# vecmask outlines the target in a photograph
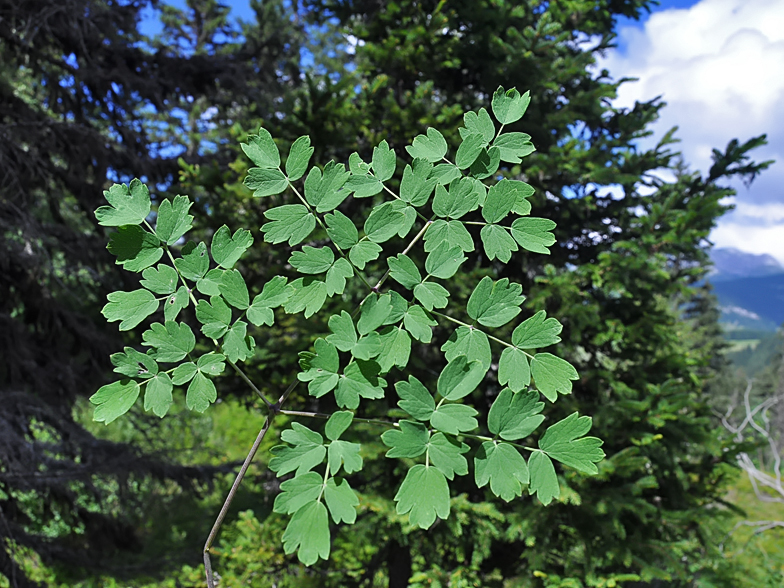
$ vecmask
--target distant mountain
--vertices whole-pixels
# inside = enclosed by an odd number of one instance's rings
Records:
[[[718,248],[712,250],[710,257],[714,264],[714,268],[709,278],[711,282],[715,283],[719,281],[745,277],[765,276],[775,274],[784,273],[784,269],[775,258],[767,254],[755,254],[744,252],[734,248]]]
[[[775,258],[767,254],[759,255],[748,253],[732,248],[719,248],[711,251],[711,258],[715,266],[707,280],[713,285],[722,313],[720,321],[729,330],[749,329],[774,332],[784,321],[784,269]]]

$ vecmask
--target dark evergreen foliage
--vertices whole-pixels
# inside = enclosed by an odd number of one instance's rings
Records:
[[[139,539],[131,520],[135,505],[129,484],[148,477],[187,486],[209,479],[217,471],[210,467],[180,467],[164,456],[146,456],[134,447],[98,440],[73,421],[75,399],[90,395],[109,372],[108,353],[122,347],[116,329],[108,328],[99,313],[107,292],[124,285],[105,248],[105,236],[92,215],[111,179],[139,177],[164,188],[175,181],[180,153],[194,165],[206,159],[228,162],[222,145],[201,149],[198,139],[205,126],[198,112],[182,121],[171,110],[177,106],[206,103],[217,110],[211,122],[226,128],[232,109],[252,106],[260,111],[269,110],[286,85],[298,80],[296,65],[297,30],[277,2],[257,7],[264,24],[241,39],[226,26],[227,9],[211,1],[192,1],[187,12],[167,10],[166,33],[160,42],[144,38],[138,31],[142,11],[158,2],[74,0],[8,0],[0,3],[0,266],[0,526],[0,571],[16,586],[30,585],[11,557],[14,547],[30,547],[47,561],[94,569],[116,565],[113,555],[138,551]],[[110,480],[124,497],[118,509],[99,507],[114,492]]]

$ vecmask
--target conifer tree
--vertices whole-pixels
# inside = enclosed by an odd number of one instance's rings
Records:
[[[0,4],[0,227],[0,390],[4,398],[0,411],[0,572],[15,586],[31,586],[15,558],[26,548],[38,553],[46,563],[107,569],[141,547],[135,524],[143,510],[132,493],[113,510],[112,484],[124,493],[146,480],[151,484],[173,482],[186,488],[215,474],[211,467],[184,468],[166,459],[144,455],[138,448],[94,438],[73,419],[76,398],[90,396],[109,368],[106,350],[122,348],[122,341],[99,314],[107,292],[123,284],[124,277],[106,250],[106,240],[92,213],[111,179],[140,175],[159,185],[171,184],[177,174],[180,154],[192,164],[223,157],[224,146],[216,139],[208,150],[203,144],[206,108],[215,108],[212,123],[224,126],[236,108],[269,109],[290,79],[298,80],[285,65],[297,51],[298,29],[277,1],[257,8],[265,23],[239,40],[227,27],[227,8],[211,1],[192,1],[184,13],[167,10],[165,34],[156,42],[138,32],[143,10],[159,4],[140,1],[44,0],[37,2],[13,0]],[[185,120],[177,119],[174,107],[193,106]]]

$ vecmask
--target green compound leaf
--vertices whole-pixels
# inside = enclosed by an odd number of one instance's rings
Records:
[[[435,402],[431,394],[417,378],[409,376],[407,381],[399,381],[395,383],[395,388],[400,399],[398,406],[414,418],[421,421],[428,421],[435,410]]]
[[[495,174],[499,168],[501,159],[500,150],[496,147],[490,147],[489,149],[483,148],[474,163],[470,166],[469,171],[472,177],[480,180],[485,179]]]
[[[373,149],[372,162],[372,166],[373,172],[377,179],[382,182],[389,180],[394,174],[396,167],[396,155],[389,147],[387,141],[383,140],[380,144]]]
[[[168,297],[164,302],[164,317],[165,321],[172,321],[176,319],[180,311],[189,305],[189,296],[188,289],[184,286],[180,286],[176,292]]]
[[[560,490],[557,478],[553,464],[549,457],[544,453],[540,451],[533,451],[529,459],[528,466],[530,474],[529,494],[536,494],[538,499],[546,506],[554,499],[560,498]]]
[[[282,276],[275,276],[264,285],[261,293],[255,296],[251,305],[248,309],[246,316],[250,322],[257,326],[266,325],[272,325],[274,321],[274,314],[271,310],[286,303],[289,299],[292,293],[287,283],[287,279]]]
[[[481,108],[478,113],[472,111],[465,113],[463,118],[465,126],[468,132],[481,134],[486,143],[492,141],[495,135],[495,129],[493,121],[485,108]]]
[[[112,354],[109,358],[115,367],[113,371],[122,375],[133,378],[150,378],[157,374],[159,369],[157,363],[153,358],[130,347],[125,347],[123,352]]]
[[[368,262],[377,260],[382,250],[381,246],[369,240],[363,240],[352,246],[349,252],[349,259],[359,270],[363,270]]]
[[[250,304],[248,288],[241,274],[238,270],[234,269],[223,273],[219,286],[220,293],[229,304],[241,310],[247,309]]]
[[[289,260],[290,264],[301,273],[306,274],[319,274],[327,271],[331,266],[335,259],[333,251],[330,247],[323,247],[317,248],[310,246],[304,246],[302,250],[293,252]]]
[[[380,370],[379,364],[374,361],[357,360],[346,367],[343,374],[339,378],[335,395],[337,404],[342,408],[356,409],[359,405],[360,398],[375,399],[382,398],[384,394],[383,389],[386,383],[383,379],[378,377]]]
[[[426,427],[422,424],[417,422],[405,420],[399,421],[399,429],[391,429],[384,432],[381,436],[382,442],[390,448],[386,453],[386,457],[391,458],[413,458],[423,454],[426,450],[430,435]]]
[[[299,561],[307,566],[315,564],[319,558],[326,560],[329,556],[330,550],[330,537],[327,510],[323,503],[314,501],[307,504],[298,510],[291,519],[282,537],[285,553],[290,554],[296,551]]]
[[[576,411],[564,419],[550,426],[539,441],[539,448],[552,458],[566,465],[588,474],[597,474],[598,470],[595,464],[602,460],[605,454],[601,447],[604,442],[595,437],[583,437],[590,429],[592,425],[592,419],[588,416],[579,417]]]
[[[379,296],[372,292],[361,305],[360,317],[356,327],[361,335],[365,335],[383,325],[392,311],[392,301],[390,293]]]
[[[282,476],[295,470],[297,478],[323,462],[327,450],[324,446],[322,435],[294,421],[289,429],[284,430],[280,436],[283,441],[291,445],[279,445],[272,448],[271,452],[274,456],[269,463],[269,469]]]
[[[548,353],[537,353],[531,361],[532,375],[538,390],[552,402],[556,401],[558,391],[562,394],[570,394],[572,390],[571,380],[580,379],[576,370],[569,362]]]
[[[422,307],[418,305],[412,305],[406,312],[403,318],[405,328],[413,338],[424,343],[430,343],[432,339],[432,327],[437,326],[437,321],[428,316]]]
[[[463,137],[463,141],[457,151],[455,158],[455,165],[460,169],[464,169],[470,167],[478,157],[484,146],[486,144],[481,133],[468,133]]]
[[[325,280],[326,284],[326,295],[331,296],[337,294],[342,295],[345,289],[347,279],[353,277],[354,271],[351,265],[346,259],[341,257],[337,259],[327,272]]]
[[[463,223],[458,220],[454,220],[446,221],[442,219],[436,219],[430,226],[425,233],[423,239],[426,242],[424,248],[426,252],[431,252],[442,243],[446,243],[451,247],[458,247],[467,253],[475,250],[473,239]]]
[[[224,274],[224,270],[218,269],[209,270],[204,277],[197,281],[196,287],[199,292],[205,295],[212,296],[216,296],[220,295],[220,287]]]
[[[296,314],[304,311],[304,317],[307,319],[320,310],[326,300],[327,292],[327,286],[325,282],[309,277],[304,278],[298,278],[289,284],[291,295],[284,306],[284,311],[289,314]]]
[[[140,225],[149,214],[151,209],[151,201],[148,188],[137,179],[133,179],[129,185],[123,184],[115,184],[103,193],[110,206],[101,206],[95,211],[95,215],[100,225],[116,227],[126,225]]]
[[[278,149],[270,133],[265,128],[260,128],[258,135],[250,135],[248,138],[248,143],[241,143],[241,147],[248,158],[257,166],[268,169],[280,167],[280,157]]]
[[[167,298],[164,302],[164,321],[174,321],[178,316],[180,311],[188,306],[190,302],[188,289],[181,285],[180,288],[173,294],[167,297]]]
[[[534,152],[535,148],[533,144],[530,140],[530,135],[513,131],[512,133],[505,133],[501,135],[493,142],[493,146],[500,151],[500,159],[506,162],[513,163],[521,163],[522,158],[527,156]]]
[[[510,348],[508,347],[503,350],[499,361],[498,374],[498,382],[501,386],[506,385],[514,392],[519,392],[529,386],[531,377],[530,368],[527,357],[524,352],[516,348]]]
[[[525,297],[521,293],[523,288],[520,284],[512,283],[506,277],[494,282],[490,277],[485,277],[479,283],[472,294],[467,304],[467,312],[469,316],[480,324],[489,327],[500,327],[511,321],[521,312],[520,305],[525,301]]]
[[[540,348],[555,344],[561,341],[559,336],[563,327],[557,319],[551,317],[545,320],[546,313],[542,310],[527,319],[516,328],[512,335],[512,342],[517,348],[524,349]]]
[[[356,508],[359,504],[359,500],[355,493],[347,481],[343,479],[337,484],[334,478],[330,478],[327,482],[324,491],[324,495],[325,501],[334,522],[337,524],[341,522],[352,524],[356,521]]]
[[[381,351],[381,340],[379,334],[375,332],[372,332],[367,335],[359,339],[356,345],[350,350],[353,356],[358,359],[369,360],[378,356]]]
[[[397,234],[402,237],[406,235],[411,227],[415,218],[410,220],[405,211],[405,204],[399,201],[390,201],[374,207],[365,223],[364,228],[367,238],[376,243],[382,243],[389,240]]]
[[[173,321],[167,321],[165,325],[160,323],[153,323],[148,330],[143,333],[143,345],[155,348],[154,357],[157,361],[173,363],[183,359],[195,348],[195,337],[190,327],[184,323],[177,323]]]
[[[544,421],[544,417],[540,413],[544,407],[544,403],[539,402],[539,394],[533,391],[525,393],[513,393],[509,388],[504,388],[494,402],[488,414],[488,427],[491,432],[505,440],[512,441],[525,438],[529,435]]]
[[[468,472],[468,465],[466,459],[461,455],[469,450],[469,446],[446,437],[443,433],[439,432],[432,435],[427,447],[430,462],[450,480],[453,480],[455,474],[460,475],[466,475]]]
[[[285,190],[288,185],[288,181],[283,173],[277,169],[264,169],[256,167],[248,170],[248,174],[244,181],[245,186],[252,190],[254,197],[264,197],[279,194]]]
[[[400,327],[388,326],[380,332],[380,336],[381,350],[377,358],[382,373],[387,373],[394,365],[401,369],[405,368],[409,360],[411,348],[411,339],[407,331]]]
[[[140,391],[140,387],[138,383],[132,380],[125,379],[101,387],[96,393],[91,396],[89,400],[95,407],[93,419],[98,422],[103,422],[107,425],[127,412],[131,408],[138,398]]]
[[[350,314],[344,310],[340,315],[333,315],[329,318],[328,323],[329,328],[332,334],[326,337],[326,341],[332,344],[341,351],[348,352],[352,350],[357,343],[358,339],[354,324]]]
[[[370,164],[364,162],[356,151],[348,156],[348,168],[351,173],[354,174],[360,175],[368,173],[370,170]]]
[[[486,222],[491,223],[497,223],[504,219],[513,209],[517,201],[517,191],[512,183],[504,179],[490,188],[485,202],[482,208],[482,215]]]
[[[274,512],[282,514],[293,514],[308,503],[315,502],[321,494],[324,487],[323,477],[314,472],[308,472],[285,481],[281,483],[280,488],[281,492],[275,497],[273,508]]]
[[[315,218],[303,204],[292,204],[276,207],[265,211],[264,216],[271,221],[262,225],[261,230],[264,234],[264,240],[269,243],[276,244],[288,241],[289,245],[294,246],[305,240],[315,228],[316,224]]]
[[[232,269],[233,265],[237,262],[242,255],[253,243],[253,238],[250,232],[241,228],[236,231],[232,236],[227,226],[223,224],[213,236],[211,247],[212,257],[219,266],[228,269]]]
[[[482,381],[486,372],[482,365],[479,361],[468,361],[465,355],[460,355],[447,364],[439,376],[437,384],[437,391],[444,399],[453,401],[464,397],[472,393]]]
[[[414,288],[418,284],[422,282],[422,277],[418,268],[411,258],[404,254],[400,254],[397,256],[389,257],[387,261],[390,271],[390,277],[409,290]]]
[[[463,354],[470,361],[480,361],[486,373],[490,366],[492,359],[491,347],[488,339],[485,333],[479,330],[465,326],[460,326],[454,332],[441,348],[448,362]]]
[[[342,466],[347,475],[362,470],[363,462],[360,452],[361,448],[360,444],[340,440],[336,440],[328,445],[328,465],[331,475],[336,475]]]
[[[447,163],[435,165],[432,171],[430,178],[436,181],[437,185],[447,185],[460,178],[461,178],[462,174],[459,168],[453,164]]]
[[[306,135],[298,138],[291,146],[288,158],[287,159],[285,169],[289,180],[293,182],[301,178],[307,169],[308,164],[314,152],[314,148],[311,145],[310,137]]]
[[[212,376],[220,375],[225,369],[225,364],[224,362],[226,358],[224,355],[214,352],[210,352],[199,357],[197,361],[197,366],[199,371],[204,374]]]
[[[495,92],[492,99],[492,109],[496,118],[501,124],[505,125],[513,123],[522,118],[530,102],[530,93],[528,92],[521,96],[519,92],[514,88],[505,92],[503,87],[499,86]]]
[[[205,243],[199,243],[198,245],[193,242],[188,242],[182,249],[182,258],[175,259],[174,265],[186,280],[196,281],[203,277],[207,272],[209,268],[209,257],[207,253],[207,248]]]
[[[430,419],[431,427],[440,431],[454,435],[476,429],[479,425],[477,420],[474,417],[479,413],[470,406],[459,404],[444,404],[435,409]]]
[[[441,160],[446,154],[448,146],[442,134],[436,129],[429,127],[426,131],[427,135],[418,135],[413,141],[411,146],[407,146],[406,150],[412,158],[421,158],[433,163]]]
[[[529,483],[529,474],[528,467],[524,459],[514,447],[506,443],[489,441],[483,443],[474,459],[476,484],[480,488],[490,483],[490,490],[504,501],[508,502],[522,494],[522,485]]]
[[[160,264],[155,268],[147,268],[142,273],[143,279],[141,281],[141,285],[155,293],[160,294],[173,294],[176,290],[179,277],[175,269],[170,266],[164,264]]]
[[[129,292],[117,291],[107,295],[108,302],[103,308],[101,312],[108,322],[122,321],[119,326],[119,331],[129,330],[135,327],[158,309],[159,304],[152,293],[144,288]]]
[[[324,216],[327,227],[327,234],[337,247],[344,249],[349,249],[358,243],[359,237],[358,231],[352,220],[338,210]]]
[[[426,310],[431,311],[435,308],[443,308],[447,306],[449,293],[443,286],[434,282],[424,282],[415,286],[413,292],[414,296],[422,305]]]
[[[247,324],[243,321],[237,321],[227,332],[224,336],[222,343],[222,348],[223,352],[230,362],[235,363],[239,361],[243,361],[253,356],[255,347],[255,342],[252,337],[247,336]]]
[[[321,370],[336,374],[340,366],[340,360],[337,350],[346,351],[339,346],[335,345],[335,341],[332,334],[325,339],[318,338],[313,345],[316,354],[306,352],[300,355],[303,359],[300,364],[304,370]],[[346,335],[346,330],[345,318],[351,321],[351,316],[344,310],[340,316],[334,314],[329,321],[329,327],[339,334],[338,338],[341,339]],[[351,327],[353,330],[353,322]],[[309,380],[302,380],[306,382]]]
[[[460,180],[449,185],[449,190],[442,185],[438,185],[435,190],[435,194],[432,205],[433,211],[436,216],[453,219],[457,219],[479,207],[481,193],[477,190],[475,185],[470,178],[461,178]]]
[[[173,385],[170,376],[165,373],[159,373],[153,378],[147,381],[144,399],[144,411],[151,411],[160,418],[164,418],[173,402],[172,393]]]
[[[314,353],[306,352],[300,352],[300,365],[305,372],[298,374],[298,380],[309,382],[309,392],[311,396],[320,397],[334,389],[338,382],[339,358],[336,347],[330,342],[320,338],[314,342]]]
[[[217,339],[223,336],[228,329],[231,322],[232,315],[231,310],[225,303],[220,296],[212,296],[209,302],[203,300],[199,300],[196,310],[196,318],[202,325],[201,330],[204,335],[213,339]]]
[[[344,186],[345,190],[349,192],[353,192],[355,198],[365,198],[376,195],[383,190],[383,184],[379,179],[368,173],[351,175]]]
[[[325,426],[325,436],[331,441],[335,441],[346,431],[353,421],[353,413],[346,411],[337,411],[329,418]]]
[[[166,199],[161,202],[158,209],[155,231],[157,237],[168,245],[174,245],[186,232],[192,228],[193,216],[188,213],[192,204],[187,196],[181,195],[176,195],[173,201]]]
[[[118,231],[110,236],[110,240],[107,249],[117,257],[116,264],[122,265],[125,270],[133,272],[138,272],[156,263],[163,255],[160,240],[154,235],[144,230],[139,225],[127,225],[119,227]]]
[[[330,160],[324,168],[323,174],[316,166],[309,172],[304,184],[305,198],[310,205],[316,208],[317,212],[321,213],[328,212],[336,208],[349,194],[349,190],[342,189],[350,176],[343,165]]]
[[[173,385],[181,385],[188,382],[195,376],[198,371],[197,365],[192,362],[186,362],[179,365],[173,370],[172,375]]]
[[[457,271],[462,263],[467,259],[460,247],[451,247],[446,243],[442,243],[431,252],[428,256],[425,263],[425,268],[429,275],[442,279],[447,279],[452,277]]]
[[[516,199],[515,205],[512,211],[516,214],[524,216],[530,214],[531,210],[531,204],[528,200],[535,192],[534,188],[528,184],[521,181],[505,179],[501,181],[508,182],[512,186],[515,191]]]
[[[411,165],[406,164],[400,186],[400,197],[404,202],[417,207],[422,206],[427,203],[435,187],[437,182],[435,178],[430,177],[433,167],[432,163],[423,158],[415,158]]]
[[[384,325],[398,324],[402,320],[403,320],[409,306],[409,302],[398,293],[394,291],[390,291],[388,294],[390,295],[391,311],[384,321]]]
[[[493,224],[483,226],[480,235],[484,248],[486,254],[489,260],[497,259],[504,263],[508,263],[511,258],[511,253],[517,251],[518,247],[515,241],[503,227]]]
[[[444,474],[437,467],[418,464],[410,469],[395,497],[397,514],[402,515],[408,513],[411,526],[418,526],[423,529],[427,529],[435,522],[436,516],[444,520],[449,516],[450,508],[449,488]]]
[[[370,165],[364,162],[357,152],[353,152],[349,157],[349,169],[352,174],[360,175],[367,174],[370,170]]]
[[[520,246],[529,251],[537,253],[546,254],[550,253],[548,247],[555,243],[555,237],[551,231],[556,227],[556,223],[548,219],[527,217],[517,219],[512,223],[511,232],[514,238]]]

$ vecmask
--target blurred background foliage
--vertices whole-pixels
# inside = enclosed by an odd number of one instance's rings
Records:
[[[392,499],[402,473],[396,462],[384,459],[377,428],[356,428],[367,467],[350,479],[362,497],[357,525],[336,534],[330,561],[307,569],[283,554],[280,540],[285,521],[270,511],[279,484],[264,466],[279,431],[267,438],[218,539],[215,561],[221,586],[680,587],[784,585],[784,543],[775,530],[755,537],[747,528],[728,534],[738,520],[783,519],[782,504],[761,503],[734,463],[739,451],[757,451],[759,438],[727,434],[716,416],[753,375],[755,399],[781,393],[779,340],[733,356],[717,322],[718,307],[705,278],[710,267],[708,233],[725,210],[731,177],[752,180],[768,164],[753,162],[751,152],[765,137],[746,138],[715,154],[713,167],[702,174],[681,161],[671,132],[649,150],[637,146],[665,104],[658,98],[626,110],[611,106],[620,83],[595,66],[595,57],[613,46],[616,19],[637,18],[653,4],[648,0],[302,0],[251,0],[254,19],[233,22],[227,6],[215,0],[189,0],[178,8],[156,0],[3,0],[0,4],[0,370],[0,586],[202,586],[200,551],[214,516],[264,416],[240,379],[225,375],[219,386],[220,402],[201,415],[176,406],[164,421],[138,409],[108,427],[93,423],[86,398],[110,377],[109,353],[138,341],[138,333],[120,333],[99,314],[107,291],[133,288],[136,277],[120,270],[105,251],[107,235],[92,216],[108,184],[140,177],[158,200],[181,192],[192,197],[197,224],[190,238],[206,241],[220,225],[251,228],[257,241],[239,265],[252,291],[286,269],[287,252],[264,245],[258,232],[269,202],[253,198],[241,182],[248,167],[238,143],[263,124],[284,151],[301,134],[311,135],[317,162],[344,161],[353,150],[369,160],[372,147],[384,138],[397,152],[432,124],[455,145],[463,113],[486,105],[497,85],[532,91],[531,107],[515,128],[530,134],[538,152],[502,172],[535,186],[534,212],[559,223],[551,256],[517,255],[507,267],[479,258],[450,289],[459,300],[482,275],[505,276],[523,284],[528,312],[545,309],[565,324],[559,352],[577,367],[582,379],[546,416],[556,420],[575,410],[591,415],[608,457],[595,478],[560,470],[561,501],[547,508],[527,497],[503,504],[470,483],[454,484],[451,518],[422,533],[396,514]],[[297,352],[308,348],[326,325],[286,316],[272,328],[256,334],[258,347],[247,373],[272,396],[295,378]],[[425,380],[439,370],[425,350],[411,363]],[[308,410],[335,408],[298,392],[290,404]],[[151,10],[160,18],[161,34],[143,34],[142,19]],[[486,414],[496,389],[474,397],[476,408]],[[391,398],[373,407],[374,415],[390,415],[396,402]],[[367,203],[353,200],[351,213],[360,214]],[[662,168],[675,174],[675,182],[661,181]],[[772,460],[758,450],[761,467]]]

